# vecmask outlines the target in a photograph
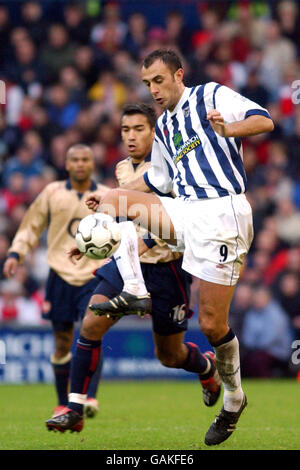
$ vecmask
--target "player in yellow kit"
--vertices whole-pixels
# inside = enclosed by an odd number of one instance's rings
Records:
[[[142,272],[147,290],[151,294],[152,304],[151,314],[154,334],[155,352],[161,363],[167,367],[180,368],[197,374],[202,385],[204,403],[208,406],[214,405],[219,397],[220,391],[219,379],[216,371],[214,355],[210,350],[202,354],[196,344],[184,342],[184,335],[187,328],[187,320],[190,314],[189,305],[189,289],[192,277],[182,269],[182,254],[171,250],[165,242],[145,231],[139,237],[139,249]],[[103,316],[97,316],[88,308],[82,325],[76,351],[72,361],[71,384],[68,407],[58,416],[48,420],[46,424],[48,429],[81,431],[83,424],[83,405],[86,399],[86,384],[93,373],[97,348],[101,347],[101,341],[105,333],[117,320]],[[150,153],[153,141],[156,116],[152,107],[141,104],[125,105],[121,121],[122,139],[128,152],[129,157],[118,163],[116,169],[116,178],[120,187],[142,175],[150,168]],[[94,304],[105,302],[119,294],[123,288],[123,282],[118,269],[118,250],[113,259],[98,270],[99,283],[90,302]],[[132,225],[132,222],[124,222]]]
[[[71,355],[71,349],[73,341],[74,322],[83,317],[88,301],[98,282],[92,273],[99,267],[99,260],[89,260],[86,256],[81,260],[76,271],[68,259],[67,252],[73,247],[75,233],[79,221],[90,213],[85,203],[85,199],[90,192],[104,188],[92,181],[91,176],[94,169],[94,159],[91,148],[82,144],[78,144],[71,147],[67,152],[65,165],[70,177],[67,181],[56,181],[48,184],[45,188],[29,207],[9,249],[7,259],[4,265],[3,271],[6,277],[12,277],[16,272],[19,263],[23,263],[25,258],[37,244],[44,230],[48,228],[47,241],[47,261],[50,269],[46,287],[46,294],[43,306],[43,318],[52,321],[55,344],[55,350],[51,357],[58,400],[58,406],[54,409],[54,414],[60,411],[68,402],[68,382],[70,373]],[[87,412],[92,414],[96,412],[98,405],[95,398],[101,369],[101,355],[99,353],[98,370],[90,384],[88,391]]]

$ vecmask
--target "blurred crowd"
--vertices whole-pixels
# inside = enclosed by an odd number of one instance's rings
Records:
[[[187,86],[213,81],[229,86],[268,109],[276,125],[273,133],[250,138],[244,141],[244,161],[248,178],[248,197],[253,209],[255,237],[242,278],[236,290],[231,310],[231,323],[240,338],[244,373],[250,376],[287,375],[291,367],[288,363],[292,353],[291,345],[294,339],[300,338],[300,24],[300,6],[296,1],[229,1],[189,2],[169,1],[166,13],[157,24],[148,15],[150,1],[136,2],[136,7],[129,16],[124,2],[103,2],[95,0],[84,2],[50,2],[58,7],[48,15],[45,1],[0,2],[0,79],[6,83],[6,104],[0,107],[0,264],[2,268],[10,242],[29,204],[50,181],[66,178],[64,166],[66,150],[73,143],[84,142],[92,147],[96,161],[95,180],[114,187],[114,165],[126,155],[120,139],[120,112],[126,102],[152,102],[150,95],[140,79],[140,65],[144,56],[154,49],[163,47],[176,49],[183,58]],[[19,270],[14,280],[4,280],[1,268],[0,292],[0,323],[40,323],[39,314],[47,272],[44,237],[32,256]],[[182,6],[186,3],[192,4],[195,12],[192,25],[188,23]],[[193,305],[196,309],[197,280],[193,284]],[[160,8],[160,1],[154,0],[151,8]],[[12,10],[13,3],[18,12]]]

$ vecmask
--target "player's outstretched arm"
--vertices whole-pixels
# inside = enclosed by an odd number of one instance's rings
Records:
[[[250,116],[243,120],[229,123],[225,123],[224,118],[218,110],[212,110],[207,113],[207,118],[215,132],[216,132],[221,136],[227,138],[232,137],[237,138],[241,138],[256,135],[267,132],[271,132],[274,128],[273,120],[261,115],[254,115]]]
[[[102,199],[107,193],[110,189],[111,188],[106,188],[108,189],[104,191],[102,190],[91,193],[88,197],[85,202],[89,209],[96,212],[100,203]],[[143,176],[142,176],[127,184],[122,186],[122,189],[133,190],[143,192],[150,192],[151,190],[146,184],[144,180]]]

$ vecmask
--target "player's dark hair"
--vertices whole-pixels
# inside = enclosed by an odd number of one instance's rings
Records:
[[[126,115],[130,115],[141,114],[145,116],[151,128],[154,128],[155,126],[156,121],[157,117],[154,108],[150,105],[143,103],[136,103],[132,104],[127,104],[123,107],[122,114],[121,118],[122,118]]]
[[[156,50],[155,50],[145,57],[143,63],[143,67],[148,68],[157,60],[161,60],[170,70],[174,74],[178,69],[183,68],[181,59],[175,51],[168,49],[158,49]]]

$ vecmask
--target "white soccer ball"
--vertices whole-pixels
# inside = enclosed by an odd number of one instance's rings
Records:
[[[78,226],[75,238],[77,246],[80,252],[84,253],[84,255],[92,259],[105,259],[110,257],[118,248],[121,242],[121,234],[119,224],[109,215],[101,213],[96,213],[87,216],[81,220]]]

